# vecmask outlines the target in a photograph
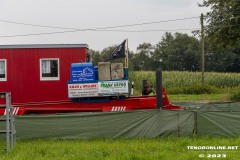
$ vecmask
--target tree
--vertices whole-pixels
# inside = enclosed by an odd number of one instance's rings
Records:
[[[99,62],[103,61],[101,60],[101,56],[99,51],[97,51],[90,49],[90,54],[93,65],[96,66],[98,63]]]
[[[206,33],[209,43],[210,43],[213,50],[223,50],[235,49],[239,46],[240,42],[240,1],[238,0],[204,0],[202,4],[199,4],[200,7],[209,7],[212,9],[204,16],[207,21],[206,29]]]
[[[207,52],[206,57],[205,55],[206,63],[206,71],[226,72],[240,72],[240,50],[235,50],[233,51],[227,51],[211,52]]]
[[[174,38],[171,33],[167,32],[166,32],[164,36],[163,36],[161,41],[157,44],[156,45],[155,50],[153,55],[154,63],[155,66],[158,67],[160,66],[163,70],[167,70],[168,62],[168,53],[172,52],[171,46],[172,42],[173,44]]]
[[[153,61],[152,57],[154,50],[154,46],[153,46],[149,43],[144,43],[140,44],[137,48],[137,53],[135,54],[134,55],[132,59],[131,58],[131,63],[133,67],[133,70],[155,70],[153,65]]]
[[[194,37],[192,37],[186,34],[179,33],[175,33],[174,37],[171,33],[166,32],[162,39],[156,46],[155,53],[154,51],[153,57],[155,62],[155,66],[159,66],[160,65],[163,70],[179,70],[181,71],[186,70],[191,71],[195,71],[199,70],[200,52],[200,45],[198,40]]]

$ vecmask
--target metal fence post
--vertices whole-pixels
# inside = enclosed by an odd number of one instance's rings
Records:
[[[163,104],[162,99],[163,95],[162,94],[162,70],[160,69],[159,68],[156,72],[156,99],[157,109],[162,109]]]

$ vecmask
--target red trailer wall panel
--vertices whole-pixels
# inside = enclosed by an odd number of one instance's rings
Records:
[[[12,98],[12,103],[14,104],[18,103],[39,102],[53,101],[68,100],[67,89],[67,81],[70,80],[70,68],[72,63],[86,62],[87,48],[15,48],[11,49],[0,49],[0,59],[7,59],[7,81],[0,81],[0,92],[4,92],[6,91],[11,92]],[[40,58],[59,58],[59,66],[60,80],[40,80]]]

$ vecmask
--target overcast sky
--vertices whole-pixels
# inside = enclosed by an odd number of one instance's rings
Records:
[[[0,0],[0,45],[13,44],[88,44],[89,48],[100,51],[105,48],[116,44],[120,44],[124,39],[128,38],[129,49],[134,51],[138,45],[144,42],[148,42],[154,45],[158,43],[161,39],[163,34],[168,30],[177,30],[172,33],[179,32],[191,34],[191,30],[179,30],[182,29],[193,29],[200,28],[200,14],[205,13],[208,9],[198,7],[197,4],[203,0]],[[105,28],[107,27],[116,27],[114,28],[107,28],[108,31],[99,31],[100,28]],[[27,36],[21,36],[19,35],[39,34],[40,32],[42,35]],[[42,33],[52,33],[54,32],[58,32],[58,34],[43,34]],[[75,29],[82,30],[82,31],[69,32]],[[145,24],[151,22],[157,22],[159,23]],[[85,30],[83,29],[97,29],[99,30]],[[150,30],[163,30],[153,32]],[[184,19],[186,18],[191,18],[184,20],[176,20],[179,19]],[[135,32],[137,31],[147,31],[145,32]],[[43,27],[37,26],[33,25],[40,25]],[[14,36],[12,37],[5,37],[7,36]],[[24,23],[24,25],[19,23]]]

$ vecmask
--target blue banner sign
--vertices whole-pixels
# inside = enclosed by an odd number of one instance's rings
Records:
[[[94,68],[95,67],[86,63],[88,65],[82,65],[84,64],[79,65],[77,64],[73,64],[71,68],[71,81],[74,82],[91,82],[95,81]]]

